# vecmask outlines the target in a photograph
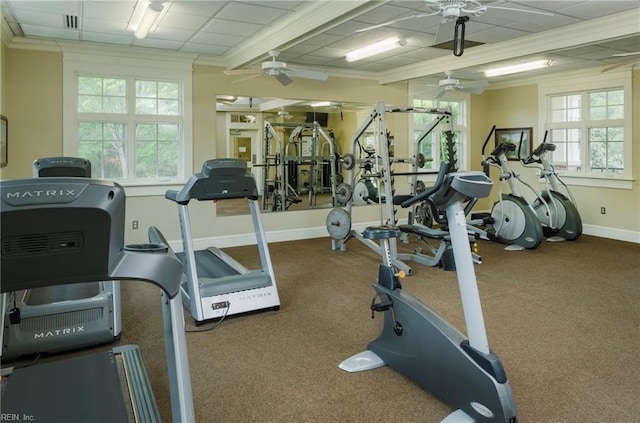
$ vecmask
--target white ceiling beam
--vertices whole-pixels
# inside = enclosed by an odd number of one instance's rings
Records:
[[[332,0],[330,1],[317,1],[307,2],[308,6],[293,15],[286,18],[277,25],[240,45],[238,49],[228,55],[225,59],[228,69],[233,69],[248,65],[265,58],[269,51],[288,48],[338,25],[388,2],[388,0],[379,1],[356,0],[352,1]]]
[[[465,51],[463,55],[459,57],[448,55],[401,67],[380,73],[378,80],[382,85],[400,81],[409,80],[448,71],[453,71],[515,58],[584,45],[635,34],[639,32],[640,9],[628,11],[567,26],[495,44],[478,46]]]

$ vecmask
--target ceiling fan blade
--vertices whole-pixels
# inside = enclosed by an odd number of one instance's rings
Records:
[[[489,82],[484,80],[477,80],[475,81],[465,81],[460,83],[460,86],[465,89],[486,88],[489,84]]]
[[[485,86],[477,86],[473,87],[465,86],[460,86],[458,89],[461,91],[467,92],[473,94],[481,94],[484,90]]]
[[[308,70],[294,69],[288,68],[288,75],[295,77],[325,81],[328,79],[328,74],[323,72]]]
[[[260,74],[255,74],[247,77],[232,81],[231,83],[233,84],[248,80],[262,76],[262,73],[258,73]]]
[[[453,40],[454,36],[455,28],[455,20],[448,21],[443,21],[439,24],[434,44],[440,44],[449,41]]]
[[[431,16],[440,13],[436,12],[434,13],[424,13],[408,16],[401,18],[399,18],[382,23],[357,30],[354,32],[363,32],[394,24],[395,23],[410,19],[423,17],[427,16]]]
[[[264,72],[260,69],[237,69],[235,70],[224,70],[223,73],[228,76],[247,75],[261,74]]]
[[[625,61],[608,66],[603,69],[602,69],[601,73],[605,73],[618,68],[631,64],[638,62],[640,62],[640,57],[634,57],[633,59]]]
[[[272,76],[277,80],[284,86],[286,86],[293,82],[293,80],[286,74],[282,72],[280,72],[273,75],[270,76]]]
[[[521,22],[534,24],[537,25],[541,25],[547,22],[554,14],[529,10],[512,8],[497,6],[486,6],[486,11],[481,15],[491,18],[495,18]]]
[[[441,90],[435,97],[435,99],[439,99],[445,97],[448,92],[448,90]]]

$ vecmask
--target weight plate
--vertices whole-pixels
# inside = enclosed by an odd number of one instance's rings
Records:
[[[351,200],[353,192],[353,190],[351,186],[345,183],[341,183],[336,187],[336,191],[335,196],[337,201],[343,204],[345,204]]]
[[[419,180],[416,183],[416,189],[415,187],[416,194],[419,194],[425,191],[426,190],[426,186],[423,181]]]
[[[351,219],[349,213],[345,210],[341,208],[334,208],[327,214],[326,224],[327,230],[329,234],[333,239],[340,240],[345,239],[350,234],[351,228]]]
[[[350,170],[354,168],[355,164],[355,159],[354,155],[349,153],[342,156],[342,166],[344,170]]]

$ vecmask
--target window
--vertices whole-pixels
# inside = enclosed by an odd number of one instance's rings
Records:
[[[450,151],[446,133],[449,127],[445,119],[418,144],[418,153],[422,153],[427,161],[423,170],[430,171],[438,171],[441,161],[449,161],[450,154],[454,154],[458,169],[467,168],[466,158],[467,156],[464,150],[464,141],[466,137],[466,100],[434,100],[414,98],[413,103],[413,108],[423,108],[427,109],[436,108],[442,109],[450,107],[452,112],[451,121],[453,136],[453,151]],[[427,129],[431,126],[434,120],[438,118],[438,115],[426,113],[413,113],[411,119],[414,142]]]
[[[556,145],[556,150],[553,154],[553,163],[558,170],[563,170],[579,172],[586,167],[586,172],[611,173],[622,173],[625,167],[624,160],[624,90],[615,89],[550,96],[550,141]],[[586,150],[586,156],[581,155],[582,149]]]
[[[593,180],[605,178],[612,182],[605,186],[616,186],[615,181],[630,180],[632,164],[631,149],[631,89],[630,76],[621,72],[615,75],[601,75],[578,77],[571,83],[543,83],[540,87],[540,115],[544,120],[541,125],[548,133],[547,141],[556,145],[556,149],[552,154],[552,162],[557,170],[564,171],[563,175],[572,178],[589,178]],[[582,181],[581,185],[599,184]],[[623,187],[628,184],[623,184],[618,187]]]
[[[65,131],[64,154],[88,159],[92,165],[92,177],[114,180],[125,186],[163,186],[182,183],[191,173],[191,69],[183,71],[153,65],[152,61],[126,59],[131,69],[126,66],[111,66],[102,62],[109,59],[81,55],[65,54],[64,88],[65,108]]]

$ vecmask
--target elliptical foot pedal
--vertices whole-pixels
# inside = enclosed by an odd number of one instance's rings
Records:
[[[339,364],[339,368],[348,372],[360,372],[382,367],[386,364],[381,358],[370,350],[367,350],[354,355],[343,361]]]
[[[473,423],[476,421],[463,411],[459,409],[449,415],[444,419],[440,422],[443,423]]]

